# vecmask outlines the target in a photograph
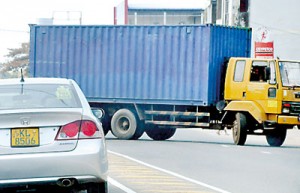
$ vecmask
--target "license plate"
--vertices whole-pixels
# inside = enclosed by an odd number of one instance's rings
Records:
[[[39,146],[39,129],[37,128],[14,128],[16,129],[11,129],[11,146],[14,147],[28,147]]]
[[[300,113],[298,116],[298,120],[300,123]]]

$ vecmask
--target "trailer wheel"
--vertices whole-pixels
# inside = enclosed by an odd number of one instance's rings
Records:
[[[287,131],[287,129],[286,128],[278,127],[271,131],[267,131],[269,132],[266,134],[266,138],[269,145],[272,146],[277,147],[281,146],[284,142],[286,137]]]
[[[176,130],[176,128],[160,128],[156,125],[148,125],[146,128],[145,133],[146,131],[146,133],[151,139],[156,140],[165,140],[170,138],[175,134]]]
[[[136,139],[140,137],[143,134],[141,130],[136,126],[138,126],[137,122],[138,123],[137,119],[133,112],[127,109],[121,109],[114,113],[114,114],[111,120],[111,130],[114,136],[120,139]]]
[[[232,133],[234,142],[237,145],[244,145],[246,141],[247,138],[246,117],[243,113],[236,113],[234,122],[233,123]]]
[[[138,123],[137,126],[135,133],[132,138],[129,139],[136,140],[138,139],[144,134],[145,130],[145,126],[144,122],[140,121],[136,122]]]
[[[105,135],[111,130],[111,126],[110,121],[111,121],[111,117],[105,116],[103,120],[102,119],[102,124],[104,135]]]

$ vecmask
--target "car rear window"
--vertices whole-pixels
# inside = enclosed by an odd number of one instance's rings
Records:
[[[18,85],[0,85],[0,109],[18,109],[39,108],[80,108],[81,104],[74,88],[70,85],[46,84],[22,84]]]

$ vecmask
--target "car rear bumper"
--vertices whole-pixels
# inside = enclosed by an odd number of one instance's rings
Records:
[[[89,139],[87,140],[79,140],[77,146],[73,151],[65,152],[38,153],[10,155],[0,155],[0,162],[1,167],[0,178],[0,187],[8,187],[20,185],[33,184],[48,184],[55,185],[61,179],[69,178],[71,179],[75,179],[78,184],[93,182],[103,182],[107,181],[108,164],[105,144],[103,140],[95,139]]]
[[[100,179],[94,176],[66,176],[62,177],[51,177],[37,178],[21,179],[1,180],[0,186],[0,190],[2,188],[15,188],[22,187],[39,185],[39,186],[43,185],[47,185],[64,187],[68,187],[68,185],[63,183],[63,180],[69,180],[74,182],[74,184],[70,184],[70,186],[77,185],[77,184],[94,183],[105,182],[105,180],[104,179]]]

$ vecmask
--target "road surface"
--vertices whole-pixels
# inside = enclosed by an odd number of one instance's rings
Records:
[[[264,136],[248,136],[245,146],[237,146],[233,144],[230,130],[227,134],[223,132],[219,135],[214,130],[190,129],[178,129],[176,133],[170,140],[162,141],[153,141],[144,134],[140,140],[118,140],[110,133],[106,135],[109,159],[109,193],[116,193],[126,192],[131,193],[203,193],[213,192],[236,193],[263,193],[267,192],[278,193],[300,193],[300,131],[295,129],[288,131],[287,139],[282,147],[269,147]]]

